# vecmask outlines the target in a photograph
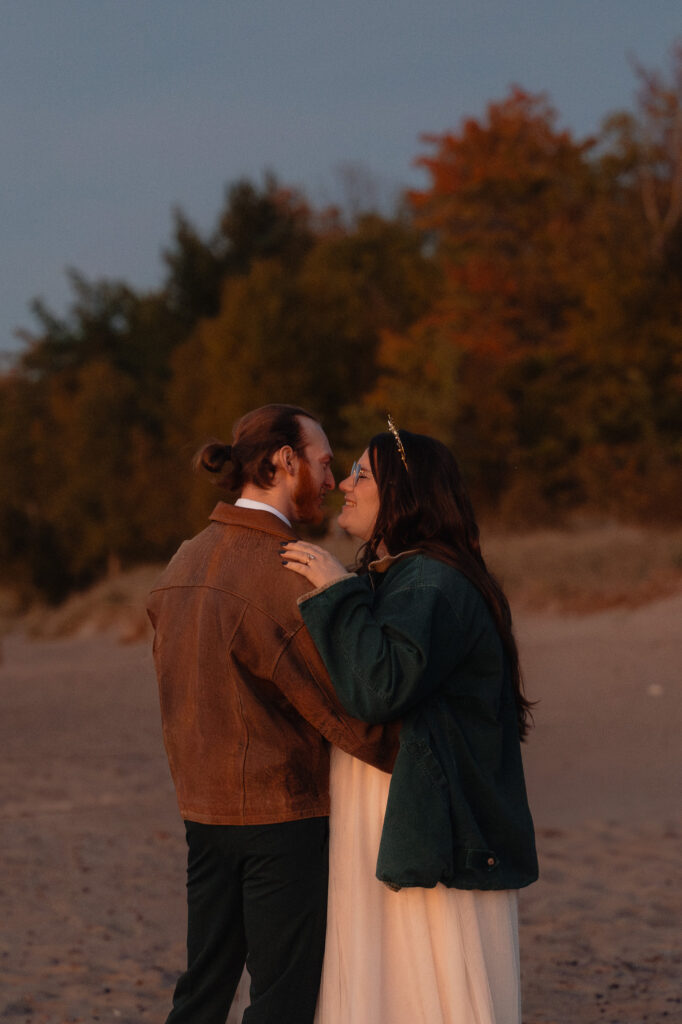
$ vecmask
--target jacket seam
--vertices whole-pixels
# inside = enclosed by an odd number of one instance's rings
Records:
[[[288,640],[298,632],[298,625],[294,630],[251,599],[246,597],[242,594],[229,588],[202,583],[197,584],[172,584],[154,587],[150,592],[150,594],[174,590],[207,590],[230,595],[243,603],[245,612],[248,608],[254,609],[283,630]]]
[[[356,750],[361,749],[363,744],[353,733],[347,724],[330,704],[329,713],[333,716],[335,724],[344,732],[351,737],[353,742],[349,746]],[[273,682],[280,660],[299,634],[305,629],[305,624],[302,622],[298,629],[290,636],[282,646],[274,665],[272,675]],[[324,690],[320,686],[315,673],[307,658],[304,650],[299,649],[299,654],[305,665],[318,690],[324,694]],[[313,727],[322,735],[326,742],[332,742],[325,737],[320,727],[322,723],[322,716],[317,723],[310,718],[308,720]],[[290,697],[284,693],[287,700],[291,703]]]
[[[246,788],[246,762],[250,741],[250,735],[244,712],[241,688],[236,685],[235,689],[238,701],[239,711],[245,738],[241,761],[241,783],[242,805],[242,818],[246,812],[247,797]],[[233,630],[228,650],[231,649],[234,638],[242,624],[248,610],[248,605],[245,601],[242,610]]]
[[[424,578],[428,562],[440,564],[437,559],[431,559],[421,551],[414,552],[415,557],[405,562],[396,560],[395,564],[399,564],[400,568],[411,569],[415,572],[411,581],[406,580],[395,589],[394,594],[399,594],[417,589],[432,589],[437,591],[446,601],[452,613],[456,618],[459,625],[463,626],[460,613],[454,606],[448,593],[440,584]],[[470,585],[483,601],[485,606],[485,601],[477,588],[457,567],[451,566],[457,575]],[[394,565],[389,565],[386,574],[392,569]]]

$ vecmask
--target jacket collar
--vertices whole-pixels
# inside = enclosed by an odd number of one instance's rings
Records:
[[[256,530],[279,537],[284,537],[288,539],[296,539],[296,533],[274,514],[267,511],[234,506],[226,502],[221,501],[215,507],[209,517],[211,521],[215,521],[228,525],[238,526]]]
[[[419,549],[410,549],[395,555],[386,555],[381,558],[369,563],[368,569],[374,572],[385,573],[393,564],[406,557],[419,554]]]

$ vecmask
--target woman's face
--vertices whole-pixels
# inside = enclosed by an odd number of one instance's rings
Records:
[[[339,487],[346,499],[338,519],[339,526],[355,537],[365,542],[371,537],[379,510],[379,491],[371,469],[368,449],[354,465],[349,476],[340,482]]]

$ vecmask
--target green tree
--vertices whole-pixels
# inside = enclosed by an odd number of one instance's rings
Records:
[[[407,225],[374,216],[362,217],[351,232],[336,231],[318,240],[298,266],[287,260],[254,261],[247,275],[225,279],[219,315],[202,320],[174,358],[174,377],[170,397],[176,449],[187,452],[211,435],[229,436],[233,422],[247,409],[273,400],[297,403],[320,415],[341,458],[345,459],[356,443],[350,437],[363,397],[376,381],[375,355],[382,329],[402,329],[427,308],[435,271],[421,252],[421,237]],[[208,499],[198,488],[196,520]]]
[[[274,176],[268,175],[261,190],[246,179],[239,180],[226,190],[224,204],[213,231],[204,239],[181,210],[174,211],[174,235],[172,243],[163,253],[168,274],[164,289],[170,311],[186,335],[200,319],[214,317],[219,313],[222,290],[226,278],[248,274],[252,263],[260,260],[280,259],[294,265],[299,263],[313,243],[314,237],[310,224],[310,210],[299,193],[281,187]]]

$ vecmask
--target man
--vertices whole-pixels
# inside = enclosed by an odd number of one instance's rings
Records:
[[[251,977],[250,1024],[304,1024],[313,1020],[323,954],[326,918],[328,814],[328,741],[389,772],[396,752],[395,730],[370,727],[347,716],[337,700],[320,659],[298,613],[296,600],[309,586],[280,565],[279,545],[295,537],[292,523],[320,521],[325,493],[334,487],[329,443],[318,421],[302,408],[273,404],[247,414],[236,425],[233,445],[208,444],[199,457],[200,464],[220,476],[219,483],[242,494],[234,506],[219,502],[206,529],[181,546],[150,595],[148,610],[155,629],[154,651],[159,687],[164,739],[188,842],[188,964],[177,984],[168,1024],[224,1024],[245,961]]]

